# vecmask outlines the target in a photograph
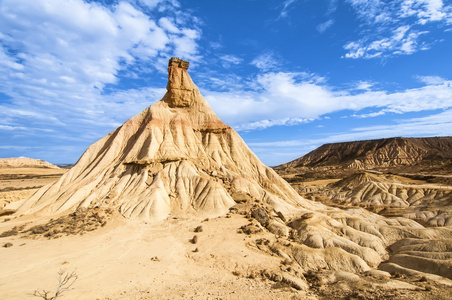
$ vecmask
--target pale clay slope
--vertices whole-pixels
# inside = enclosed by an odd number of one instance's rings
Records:
[[[48,168],[59,169],[59,167],[50,163],[46,161],[37,159],[22,157],[18,157],[16,158],[0,158],[0,168],[27,168],[31,167],[42,168]]]
[[[428,184],[422,185],[410,185],[395,181],[390,181],[383,176],[366,173],[358,173],[333,184],[328,192],[328,196],[349,202],[365,202],[374,205],[390,205],[396,207],[418,206],[424,203],[422,202],[434,200],[440,202],[444,202],[452,199],[452,187]]]
[[[332,199],[342,201],[343,204],[365,204],[370,207],[409,208],[416,209],[416,211],[404,214],[407,218],[417,220],[429,226],[452,226],[452,187],[448,186],[441,186],[432,184],[416,185],[405,184],[394,179],[390,179],[386,176],[367,173],[358,173],[332,184],[325,189],[325,194]]]
[[[223,215],[238,201],[244,200],[267,208],[271,219],[266,221],[260,221],[269,231],[283,238],[291,237],[295,243],[278,250],[279,255],[293,259],[303,271],[323,269],[356,273],[370,271],[389,258],[387,247],[405,238],[430,239],[452,239],[452,233],[448,228],[426,229],[415,221],[404,218],[387,219],[362,209],[344,211],[306,200],[297,194],[289,185],[272,170],[261,163],[235,131],[223,123],[213,112],[191,80],[186,70],[170,61],[167,93],[162,100],[152,105],[117,129],[88,148],[76,165],[57,182],[42,188],[33,197],[8,207],[17,209],[16,215],[27,214],[52,215],[95,206],[116,208],[124,217],[152,222],[166,219],[170,216],[194,217]],[[446,266],[451,259],[446,256],[440,259],[433,255],[434,250],[426,248],[421,251],[424,256]],[[432,273],[444,276],[443,270],[428,270]],[[404,261],[403,268],[415,267]],[[286,217],[276,216],[275,212],[282,212]]]

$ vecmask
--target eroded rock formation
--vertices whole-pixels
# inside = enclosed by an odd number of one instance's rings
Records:
[[[254,155],[236,132],[220,120],[202,96],[188,74],[188,62],[174,58],[169,61],[167,92],[161,101],[155,103],[88,148],[74,167],[57,182],[41,189],[29,199],[22,203],[16,204],[19,214],[39,212],[46,214],[51,214],[97,206],[117,207],[124,216],[149,221],[157,221],[179,213],[191,213],[207,215],[216,215],[225,214],[231,206],[235,205],[234,198],[238,195],[245,195],[254,201],[268,204],[278,211],[287,211],[312,205],[299,196],[294,190],[271,169],[267,167]]]

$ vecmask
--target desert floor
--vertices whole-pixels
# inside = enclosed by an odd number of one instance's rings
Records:
[[[249,240],[257,238],[237,233],[237,228],[249,222],[240,215],[234,215],[230,218],[217,218],[208,220],[179,218],[152,225],[115,217],[106,226],[83,235],[65,236],[58,239],[29,239],[14,237],[1,238],[2,245],[8,241],[14,245],[7,248],[1,248],[2,270],[0,277],[0,299],[26,299],[36,289],[55,290],[57,281],[57,274],[59,270],[75,271],[79,277],[71,289],[64,294],[65,299],[290,299],[294,296],[298,299],[311,299],[309,291],[298,291],[290,287],[272,288],[276,284],[270,280],[245,278],[255,271],[279,266],[281,258],[269,255],[247,246]],[[199,237],[196,245],[190,241],[195,234]],[[201,225],[204,231],[195,233],[193,229]],[[271,234],[261,233],[260,237],[272,238]],[[7,222],[0,224],[0,231],[4,231]]]
[[[32,195],[39,188],[55,181],[63,175],[68,169],[33,168],[0,168],[0,208],[4,207],[8,203],[24,199]]]
[[[94,230],[73,235],[59,234],[46,237],[42,234],[20,233],[0,237],[1,270],[0,275],[0,299],[38,299],[32,295],[35,290],[56,291],[58,271],[76,272],[78,278],[70,289],[63,294],[63,299],[261,299],[450,299],[452,295],[451,286],[403,275],[382,279],[359,274],[362,280],[350,282],[356,274],[342,274],[342,279],[322,284],[322,278],[332,277],[328,270],[320,270],[318,274],[308,277],[309,288],[300,290],[281,280],[270,279],[262,274],[284,274],[286,267],[283,263],[283,258],[271,252],[259,250],[256,241],[266,239],[271,243],[279,238],[266,231],[248,235],[237,232],[240,227],[251,222],[245,216],[237,214],[209,219],[191,216],[173,216],[157,224],[147,224],[140,221],[126,219],[114,212],[106,217],[107,223]],[[36,170],[3,170],[1,174],[9,174],[7,179],[3,177],[2,187],[18,188],[43,185],[59,177],[65,170],[40,169]],[[16,218],[9,216],[0,216],[0,235],[14,227],[28,228],[49,222],[49,217],[32,215]],[[18,174],[26,177],[11,178],[10,174]],[[194,232],[201,225],[202,231]],[[196,234],[197,242],[192,240]]]

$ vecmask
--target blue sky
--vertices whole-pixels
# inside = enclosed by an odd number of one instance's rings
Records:
[[[215,0],[0,0],[0,157],[24,156],[43,159],[55,163],[74,163],[87,147],[163,96],[167,79],[166,68],[169,57],[176,56],[191,61],[189,73],[217,114],[228,124],[236,129],[255,153],[268,165],[277,165],[299,157],[325,143],[399,136],[452,136],[452,1],[430,0],[229,0],[225,1]]]

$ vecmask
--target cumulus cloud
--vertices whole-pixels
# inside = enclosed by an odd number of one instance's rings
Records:
[[[292,125],[309,122],[317,119],[323,115],[345,110],[359,111],[371,108],[375,111],[369,114],[354,114],[353,117],[365,118],[374,117],[390,113],[397,114],[450,108],[452,104],[452,81],[444,80],[441,83],[435,80],[435,84],[427,84],[419,88],[408,89],[396,92],[391,92],[371,89],[373,84],[365,82],[358,83],[359,89],[340,89],[327,85],[323,78],[308,73],[268,72],[258,76],[246,84],[250,89],[244,91],[242,87],[232,88],[223,92],[204,90],[204,94],[214,109],[227,123],[232,125],[238,130],[260,129],[278,125]]]
[[[81,151],[90,143],[122,123],[128,118],[163,96],[164,90],[151,88],[121,91],[112,87],[121,86],[121,81],[137,78],[146,79],[146,74],[161,72],[164,79],[168,58],[172,56],[182,56],[193,61],[199,59],[198,44],[201,34],[195,18],[178,9],[178,1],[160,0],[143,0],[115,1],[106,6],[105,1],[15,0],[0,1],[0,97],[0,131],[15,132],[4,137],[2,143],[9,144],[28,143],[32,149],[36,142],[34,135],[37,131],[44,132],[39,143],[48,143],[54,146],[66,138],[82,144],[73,147]]]
[[[70,102],[72,106],[80,102],[84,107],[98,105],[91,102],[99,96],[106,85],[118,83],[121,71],[144,62],[151,66],[161,57],[167,58],[172,54],[189,58],[197,55],[197,41],[200,37],[200,32],[196,29],[175,25],[170,18],[164,17],[154,20],[138,8],[127,2],[121,1],[116,5],[108,7],[95,2],[88,3],[81,0],[66,1],[50,0],[46,1],[6,0],[0,3],[0,26],[2,33],[0,40],[0,91],[13,99],[11,105],[28,103],[24,107],[34,107],[51,103],[55,106]],[[168,5],[167,1],[141,1],[151,7],[157,7],[160,2]]]

